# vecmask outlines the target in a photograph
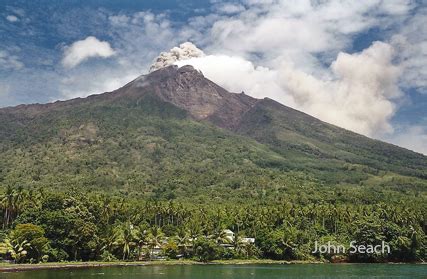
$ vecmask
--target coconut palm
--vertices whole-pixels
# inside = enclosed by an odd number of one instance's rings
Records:
[[[136,229],[135,234],[135,239],[137,244],[138,250],[138,257],[142,256],[141,255],[143,246],[148,242],[148,231],[145,224],[142,224]]]
[[[240,254],[242,251],[244,244],[242,240],[242,238],[239,231],[238,231],[234,233],[234,236],[231,242],[231,243],[233,247],[236,252],[236,253]]]
[[[134,239],[135,241],[135,229],[133,225],[128,221],[122,225],[117,234],[117,238],[115,244],[122,247],[123,260],[127,260],[130,256],[131,248],[136,245],[135,244]]]
[[[148,241],[150,249],[150,258],[153,254],[154,248],[159,247],[161,246],[164,236],[164,235],[160,228],[156,226],[150,228],[148,236]]]
[[[218,244],[225,244],[230,242],[230,240],[227,236],[225,230],[220,226],[216,228],[215,228],[212,235],[209,237],[212,239]]]
[[[198,219],[193,218],[189,223],[188,226],[188,230],[190,238],[193,251],[194,253],[194,248],[195,242],[200,235],[201,233],[201,225]]]
[[[14,201],[14,205],[17,216],[18,215],[21,209],[24,204],[25,198],[26,198],[26,194],[22,185],[19,185],[16,190],[15,192]]]
[[[6,189],[5,195],[4,193],[1,198],[1,202],[4,213],[3,225],[3,229],[6,229],[9,225],[9,224],[12,220],[12,215],[15,208],[15,192],[13,188],[12,188],[9,184]]]
[[[176,242],[180,251],[180,254],[185,255],[187,254],[187,246],[189,242],[189,235],[186,229],[182,227],[180,227],[177,234],[175,238],[176,240]]]
[[[118,238],[119,231],[116,231],[116,232],[111,229],[108,229],[105,237],[103,238],[102,239],[102,248],[100,249],[101,251],[105,250],[111,253],[113,249],[114,246],[117,245],[117,241],[119,237]]]

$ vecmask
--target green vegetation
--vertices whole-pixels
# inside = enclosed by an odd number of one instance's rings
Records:
[[[315,241],[347,244],[352,240],[367,244],[387,243],[393,248],[390,255],[344,255],[349,261],[418,261],[426,259],[427,203],[426,158],[421,155],[365,138],[329,125],[280,111],[273,106],[261,107],[234,132],[221,129],[210,123],[191,119],[186,112],[147,94],[137,100],[87,101],[40,112],[0,112],[0,170],[1,212],[0,255],[20,263],[47,261],[96,261],[136,260],[162,258],[184,258],[206,261],[221,259],[332,260],[332,255],[311,254]],[[223,234],[225,228],[235,232],[234,238],[228,240]],[[244,242],[244,237],[255,237],[255,244]]]
[[[335,194],[350,197],[349,192],[354,193],[352,202],[364,202],[366,189],[373,191],[377,202],[386,200],[388,192],[399,192],[412,196],[424,196],[427,184],[424,174],[427,168],[427,160],[424,156],[371,140],[323,123],[321,128],[331,136],[330,143],[321,142],[321,136],[308,134],[316,130],[309,126],[298,134],[299,139],[291,139],[297,128],[283,127],[286,121],[279,111],[258,111],[256,115],[267,117],[267,123],[252,118],[242,124],[239,133],[249,135],[257,140],[218,128],[208,123],[194,121],[182,110],[148,95],[138,100],[124,101],[105,104],[101,102],[84,102],[78,105],[41,113],[35,117],[21,112],[19,120],[15,114],[0,113],[0,124],[2,128],[0,135],[0,185],[9,186],[23,185],[27,188],[40,188],[60,190],[74,188],[79,191],[91,189],[155,199],[172,199],[190,197],[192,201],[209,197],[220,200],[232,198],[241,200],[306,191],[315,196],[319,187],[329,189],[331,201]],[[401,167],[400,159],[389,163],[389,157],[408,158],[406,168]],[[371,149],[372,145],[384,146],[386,151]],[[300,149],[309,142],[313,148]],[[303,126],[300,120],[287,121]],[[346,146],[345,150],[338,149],[335,145]],[[365,143],[363,148],[357,146],[359,141]]]
[[[368,204],[347,204],[338,198],[334,204],[325,202],[313,203],[306,197],[307,202],[295,203],[296,197],[284,197],[281,202],[248,202],[243,204],[227,202],[221,204],[203,203],[144,201],[137,198],[114,197],[101,193],[92,192],[82,193],[73,191],[61,193],[46,193],[41,189],[32,192],[13,189],[9,225],[4,224],[1,254],[20,263],[46,261],[90,261],[97,260],[104,261],[152,259],[166,257],[171,259],[186,258],[207,261],[222,259],[249,259],[264,258],[278,260],[330,260],[333,255],[312,254],[314,241],[325,242],[329,241],[346,244],[353,240],[359,243],[376,245],[384,241],[390,245],[391,253],[387,255],[375,254],[359,254],[347,255],[349,261],[417,261],[426,259],[427,240],[424,231],[426,214],[425,205],[418,203],[400,202],[390,205],[384,203]],[[227,227],[235,232],[233,239],[228,239],[223,233]],[[253,237],[257,240],[253,244],[242,241],[244,237]],[[3,207],[4,215],[7,207]]]

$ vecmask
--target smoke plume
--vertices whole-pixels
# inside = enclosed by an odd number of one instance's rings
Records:
[[[151,66],[149,71],[151,72],[157,70],[161,68],[175,64],[175,62],[197,57],[202,57],[205,55],[203,51],[196,47],[193,43],[189,42],[186,42],[179,45],[181,46],[172,48],[169,52],[163,52],[157,57],[155,61]]]

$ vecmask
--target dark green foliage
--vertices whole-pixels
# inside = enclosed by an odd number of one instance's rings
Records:
[[[196,242],[194,247],[195,251],[195,255],[200,261],[204,262],[208,262],[220,258],[220,250],[221,250],[216,243],[212,240],[208,239],[204,239],[202,238]]]
[[[23,224],[30,223],[43,228],[50,245],[45,252],[50,261],[73,260],[105,260],[151,258],[160,245],[164,254],[171,258],[181,255],[206,261],[219,258],[247,258],[260,257],[284,260],[331,259],[331,255],[311,255],[314,241],[330,239],[340,244],[353,240],[372,245],[385,240],[392,248],[391,254],[383,257],[360,255],[352,255],[349,259],[355,261],[409,261],[426,260],[426,157],[412,152],[360,136],[319,121],[266,100],[253,108],[235,131],[223,130],[210,123],[194,120],[184,111],[149,94],[133,99],[119,99],[109,102],[96,97],[51,109],[24,113],[0,112],[0,180],[3,235]],[[220,231],[227,227],[242,236],[257,238],[255,245],[242,245],[237,237],[231,245],[234,249],[225,249]],[[37,261],[44,255],[36,254]]]
[[[32,256],[35,260],[47,254],[50,261],[73,260],[108,260],[123,259],[136,260],[140,258],[151,259],[161,256],[171,258],[184,257],[208,261],[215,259],[246,258],[267,258],[279,260],[298,260],[331,259],[333,255],[327,254],[311,254],[315,241],[326,243],[327,241],[347,245],[352,241],[362,244],[379,244],[384,240],[391,248],[390,254],[379,255],[355,254],[346,254],[347,260],[361,262],[404,261],[424,261],[427,244],[425,219],[427,215],[425,204],[420,202],[409,202],[397,193],[387,195],[393,204],[386,204],[366,196],[366,204],[347,202],[338,196],[330,202],[312,202],[308,194],[303,192],[286,195],[280,201],[247,200],[244,204],[237,201],[225,201],[220,204],[213,201],[198,202],[164,202],[143,200],[137,197],[116,197],[94,192],[77,193],[73,192],[44,193],[37,191],[31,199],[28,191],[24,191],[22,200],[17,205],[20,209],[19,215],[13,220],[11,233],[5,232],[10,237],[20,235],[27,240],[35,239],[30,233],[16,233],[20,231],[29,231],[40,232],[38,237],[44,235],[51,244],[42,252]],[[222,231],[226,228],[235,231],[235,238],[230,241]],[[242,243],[242,237],[255,237],[255,245]],[[328,193],[319,191],[319,198]]]
[[[45,231],[39,226],[32,224],[18,224],[15,229],[10,232],[10,241],[13,243],[23,243],[24,241],[28,242],[28,246],[26,246],[26,252],[27,250],[26,258],[31,259],[35,259],[33,260],[39,261],[44,253],[48,249],[49,241],[45,236]]]
[[[237,132],[250,138],[217,128],[208,123],[195,121],[188,117],[186,112],[149,94],[135,99],[120,99],[114,102],[88,100],[72,106],[66,106],[40,113],[36,117],[25,114],[0,113],[0,122],[8,132],[0,133],[0,184],[5,185],[23,185],[27,187],[41,187],[53,189],[90,189],[135,194],[145,198],[168,199],[187,198],[191,193],[192,199],[209,196],[227,199],[233,190],[233,198],[257,198],[265,192],[275,195],[279,192],[294,191],[299,188],[333,187],[331,189],[354,187],[356,191],[364,192],[361,188],[378,187],[379,192],[390,190],[416,195],[425,191],[427,183],[423,178],[427,167],[427,161],[424,156],[366,138],[311,118],[301,113],[293,111],[289,112],[273,103],[261,101],[241,124]]]
[[[345,182],[354,184],[367,179],[367,174],[376,175],[379,170],[393,172],[406,176],[414,176],[423,179],[427,179],[427,160],[426,156],[400,148],[396,146],[368,138],[321,121],[303,113],[282,105],[272,100],[266,99],[257,104],[252,110],[248,112],[237,131],[239,133],[253,138],[268,145],[275,151],[280,154],[294,159],[294,163],[286,165],[286,169],[311,169],[314,174],[330,183],[335,184]],[[364,168],[368,173],[359,169]]]
[[[179,250],[178,245],[172,240],[171,240],[163,247],[166,256],[170,259],[177,259],[177,255],[178,256],[180,251]]]

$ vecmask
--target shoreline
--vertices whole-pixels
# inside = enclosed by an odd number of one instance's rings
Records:
[[[18,272],[39,270],[60,269],[70,269],[89,268],[112,267],[142,266],[152,266],[159,265],[163,266],[172,265],[246,265],[269,264],[324,264],[329,262],[313,261],[298,261],[254,260],[218,260],[206,263],[190,260],[171,260],[167,261],[149,261],[127,262],[120,261],[114,262],[62,262],[30,264],[22,264],[0,263],[0,273],[9,272]],[[388,263],[378,263],[381,264],[427,264],[422,262],[414,263],[396,263],[390,262]],[[332,264],[364,264],[362,263],[329,263]],[[378,264],[377,262],[372,264]]]
[[[308,261],[286,261],[264,260],[217,260],[205,263],[191,260],[167,260],[163,261],[148,261],[126,262],[122,261],[110,262],[55,262],[49,263],[27,264],[0,263],[0,273],[7,272],[15,272],[39,270],[58,269],[68,269],[89,268],[112,267],[142,266],[153,266],[182,265],[245,265],[268,264],[320,264],[324,262]]]

